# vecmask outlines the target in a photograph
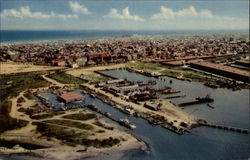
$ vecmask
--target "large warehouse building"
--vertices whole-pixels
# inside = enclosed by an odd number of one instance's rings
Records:
[[[84,96],[80,95],[81,94],[71,93],[64,93],[60,95],[59,98],[60,99],[64,102],[66,103],[70,103],[71,102],[84,100]]]
[[[216,74],[230,78],[241,81],[249,83],[250,73],[249,71],[243,70],[236,68],[228,66],[224,66],[222,65],[209,62],[200,61],[198,62],[192,62],[190,63],[191,67],[201,70],[202,70]]]

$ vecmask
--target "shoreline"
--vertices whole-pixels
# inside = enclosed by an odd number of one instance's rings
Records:
[[[11,99],[13,102],[10,114],[11,117],[23,119],[27,120],[30,122],[27,126],[13,130],[9,130],[1,134],[0,137],[3,140],[10,142],[14,142],[15,144],[12,148],[0,147],[0,155],[6,156],[8,157],[17,155],[19,157],[20,154],[31,154],[31,158],[32,156],[39,157],[39,159],[53,159],[57,160],[62,159],[80,159],[84,158],[100,156],[103,154],[107,155],[110,153],[120,154],[124,151],[135,149],[147,150],[149,149],[149,145],[137,136],[127,131],[127,130],[115,127],[115,129],[111,131],[105,133],[105,135],[101,135],[100,139],[106,138],[106,134],[113,134],[112,137],[120,139],[120,143],[112,146],[113,147],[102,147],[98,148],[94,147],[89,147],[82,145],[77,144],[76,147],[68,146],[70,145],[62,144],[63,140],[52,138],[48,141],[49,136],[42,136],[35,131],[34,125],[32,125],[32,122],[36,122],[37,120],[30,119],[28,115],[21,116],[23,113],[17,111],[18,107],[16,101],[18,97],[22,97],[25,91],[20,93],[17,97]],[[21,145],[25,143],[32,145],[39,145],[46,148],[34,149],[25,149],[17,144]],[[25,102],[22,105],[28,108],[30,106],[36,101],[34,100],[29,100],[25,98]],[[107,124],[113,126],[113,123],[107,123],[104,119],[100,118],[99,119],[102,123]],[[69,111],[63,115],[71,114],[80,112],[76,110],[74,111]],[[60,118],[60,114],[59,116],[53,116],[52,119],[56,119]],[[24,134],[30,135],[28,136],[18,136]],[[89,139],[93,139],[97,136],[95,136],[91,138]],[[84,150],[87,148],[86,153]],[[22,143],[18,143],[19,140]],[[89,123],[88,121],[84,123]],[[41,120],[44,121],[44,119]],[[60,157],[57,156],[60,155]]]
[[[150,30],[137,31],[135,30],[63,30],[59,32],[65,32],[65,33],[74,31],[77,32],[84,32],[95,31],[103,33],[108,32],[124,32],[124,34],[111,36],[102,36],[84,37],[84,36],[76,38],[69,38],[65,37],[47,40],[45,40],[49,38],[39,39],[21,40],[17,40],[1,41],[1,45],[13,45],[24,44],[53,43],[58,43],[63,42],[68,43],[86,41],[93,41],[101,39],[109,40],[112,39],[127,38],[131,38],[135,35],[142,36],[140,37],[145,37],[158,38],[163,36],[169,37],[188,36],[199,36],[220,35],[229,35],[233,34],[237,35],[241,34],[242,35],[249,35],[249,32],[246,30],[199,30],[195,34],[195,30],[156,30],[158,31]],[[10,31],[11,32],[52,32],[57,30],[6,30],[2,30],[2,32]],[[148,33],[153,33],[151,32],[155,32],[155,34],[150,34]]]

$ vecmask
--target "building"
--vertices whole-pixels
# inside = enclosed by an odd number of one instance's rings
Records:
[[[201,62],[192,62],[190,63],[191,67],[202,70],[212,73],[216,74],[230,78],[241,81],[250,83],[249,82],[250,75],[249,71],[243,70],[236,68],[228,66],[226,66],[209,62],[204,62],[205,61]]]
[[[64,66],[62,67],[66,66],[66,62],[65,59],[55,59],[54,61],[53,59],[53,64],[57,66]]]
[[[81,95],[76,93],[64,93],[60,95],[59,98],[59,99],[65,103],[68,103],[76,101],[80,101],[84,100],[84,96]]]
[[[76,59],[76,64],[77,62],[78,66],[85,66],[87,62],[87,57],[80,57]]]
[[[128,86],[120,87],[119,86],[119,90],[122,92],[129,92],[134,91],[139,89],[139,85],[137,84]]]
[[[162,104],[161,103],[147,102],[145,104],[144,102],[144,107],[149,109],[152,110],[156,111],[160,109],[160,107]]]
[[[113,80],[110,80],[105,83],[109,84],[113,84],[120,83],[124,82],[124,79],[117,79]]]

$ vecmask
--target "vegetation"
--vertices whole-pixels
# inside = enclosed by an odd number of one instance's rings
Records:
[[[1,144],[0,146],[8,148],[12,148],[17,145],[17,144],[26,149],[32,150],[37,149],[47,148],[44,146],[40,146],[42,145],[28,143],[18,140],[8,140],[0,139],[0,144]]]
[[[99,121],[97,119],[93,124],[97,125],[98,126],[106,129],[113,130],[115,128],[108,126],[107,126]]]
[[[54,124],[66,126],[71,127],[82,129],[87,130],[92,130],[94,127],[91,125],[83,123],[73,121],[65,120],[60,120],[56,119],[58,120],[52,120],[42,121],[44,122]]]
[[[172,77],[179,77],[181,75],[180,71],[172,70],[164,70],[159,73],[161,73],[167,76]]]
[[[30,115],[30,118],[38,120],[41,119],[45,119],[53,117],[55,115],[60,115],[66,113],[63,111],[58,111],[56,112],[46,113],[40,114]],[[27,111],[26,114],[28,114]]]
[[[67,127],[50,124],[41,122],[33,122],[33,124],[37,125],[37,131],[38,131],[43,135],[49,137],[53,137],[63,141],[64,143],[69,145],[73,145],[73,146],[78,144],[80,145],[84,145],[88,147],[91,146],[99,148],[100,147],[110,147],[112,146],[120,143],[120,140],[116,138],[108,137],[110,138],[100,140],[98,139],[88,139],[89,133],[88,133],[84,131],[77,131],[70,129]]]
[[[96,83],[101,82],[105,82],[111,79],[111,78],[101,75],[97,73],[91,72],[93,73],[90,73],[85,75],[81,75],[81,78],[83,78],[89,81]]]
[[[127,64],[128,67],[132,67],[139,70],[142,70],[150,72],[158,72],[167,76],[177,78],[182,76],[183,79],[190,79],[202,82],[209,82],[209,83],[213,82],[215,83],[218,79],[201,72],[195,71],[189,68],[179,67],[172,67],[165,65],[164,65],[157,63],[150,63],[140,62],[136,61],[138,62],[131,62]]]
[[[81,84],[86,83],[86,81],[81,79],[65,73],[66,72],[57,71],[59,72],[57,72],[53,74],[48,75],[48,77],[54,79],[59,82],[65,84]]]
[[[17,103],[24,103],[25,101],[26,100],[22,97],[20,97],[17,99]]]
[[[49,137],[53,137],[61,140],[65,140],[70,141],[70,139],[72,139],[76,137],[85,137],[85,138],[89,136],[89,133],[88,133],[84,131],[79,132],[75,132],[75,131],[67,127],[63,126],[56,125],[40,122],[33,122],[32,124],[37,126],[37,131],[41,133],[43,135]]]
[[[136,69],[141,70],[148,71],[146,70],[151,71],[160,71],[163,67],[164,69],[164,66],[158,63],[148,63],[136,61],[137,62],[131,62],[127,63],[127,67],[132,67]]]
[[[1,101],[0,103],[7,99],[15,97],[17,97],[19,94],[21,92],[28,89],[32,89],[41,87],[45,87],[49,85],[49,82],[48,82],[41,77],[40,76],[38,73],[27,73],[25,74],[21,74],[11,75],[1,76],[0,85],[0,97]],[[13,82],[10,85],[6,85],[6,84],[11,81]]]
[[[1,103],[0,110],[0,133],[5,132],[3,131],[10,130],[20,128],[26,126],[28,123],[28,121],[16,119],[9,116],[9,114],[11,110],[11,105],[12,105],[11,101],[5,101]]]
[[[44,119],[53,117],[53,114],[51,113],[47,113],[45,114],[31,115],[30,114],[30,118],[38,120],[40,119]]]
[[[25,98],[29,99],[27,100],[32,100],[33,99],[33,95],[32,94],[29,90],[27,91],[23,94]]]
[[[63,118],[71,119],[76,120],[82,120],[83,121],[95,118],[96,118],[98,117],[94,114],[90,113],[78,113],[76,114],[72,114],[63,116]]]
[[[41,77],[40,77],[39,73],[27,73],[23,74],[6,75],[2,75],[0,81],[0,100],[1,98],[0,105],[0,133],[5,131],[8,130],[14,129],[26,126],[28,123],[27,121],[21,120],[16,119],[9,116],[9,113],[11,109],[11,102],[7,100],[9,99],[18,96],[20,92],[24,91],[24,90],[42,87],[48,86],[50,84],[46,81]],[[19,99],[18,98],[18,102],[23,102],[23,98]]]
[[[81,140],[81,144],[82,144],[86,146],[91,146],[99,148],[102,147],[112,147],[112,146],[120,143],[120,140],[116,138],[109,137],[109,138],[101,140],[95,139],[83,139]]]

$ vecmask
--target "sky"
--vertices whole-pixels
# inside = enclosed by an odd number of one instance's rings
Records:
[[[0,0],[1,8],[0,12],[1,30],[249,30],[249,8],[248,0],[164,0],[107,0]]]

